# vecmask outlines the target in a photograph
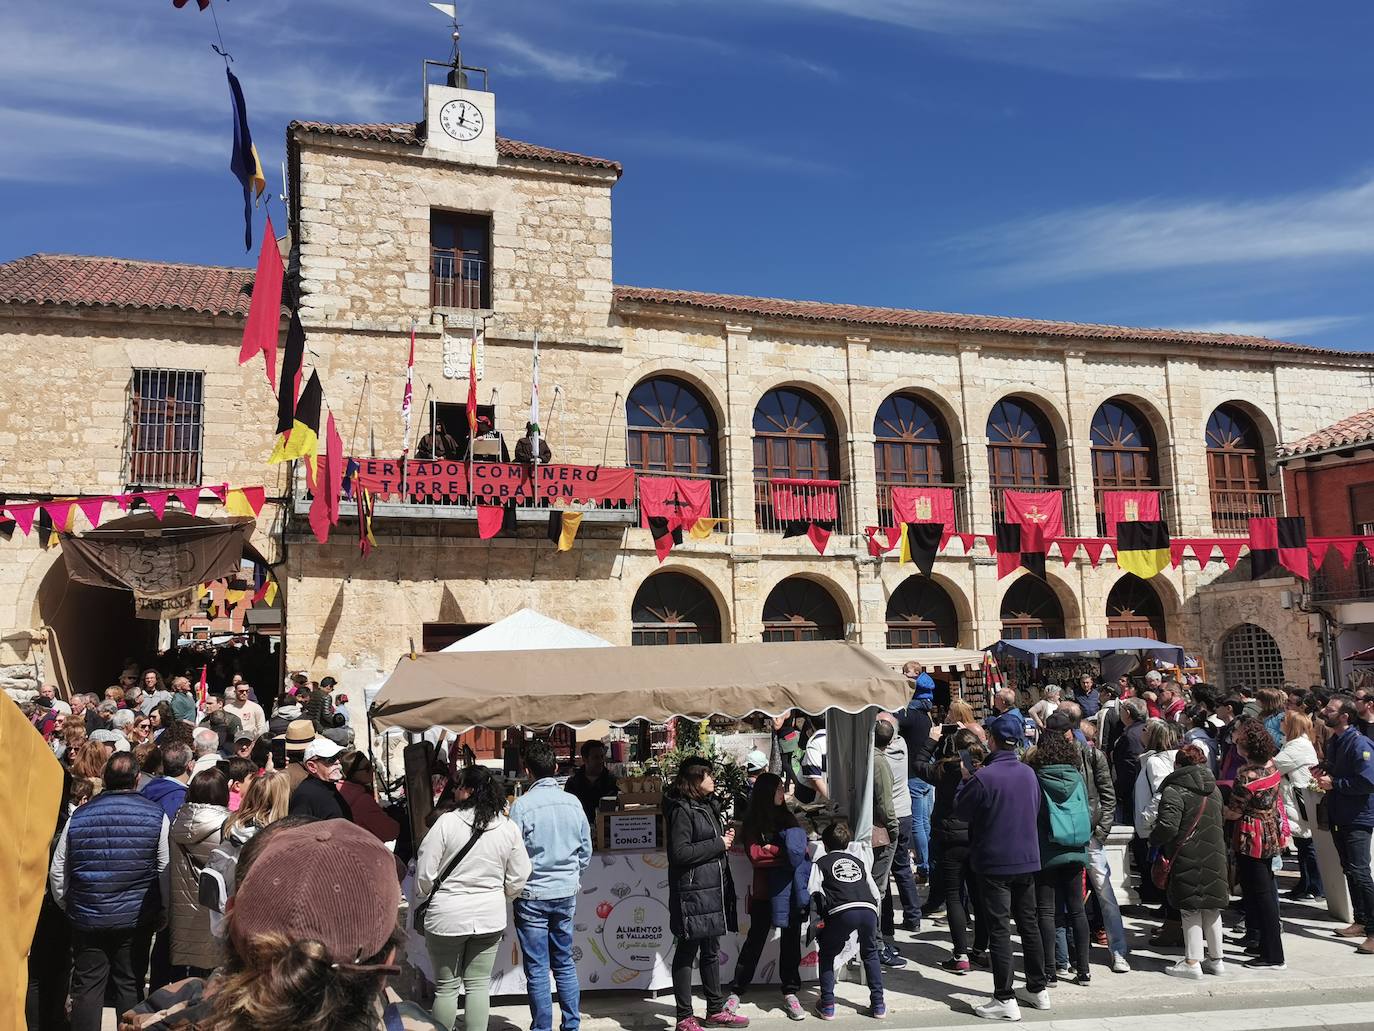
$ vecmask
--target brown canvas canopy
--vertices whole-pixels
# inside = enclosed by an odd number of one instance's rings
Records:
[[[740,717],[758,711],[776,715],[794,707],[813,714],[832,708],[855,714],[874,706],[890,710],[906,706],[911,694],[907,681],[876,655],[855,644],[842,642],[800,642],[571,649],[486,653],[432,653],[402,658],[378,695],[372,713],[378,726],[423,731],[436,725],[453,728],[567,725],[579,728],[599,719],[620,723],[641,717],[660,724],[674,715],[700,719],[713,715]]]

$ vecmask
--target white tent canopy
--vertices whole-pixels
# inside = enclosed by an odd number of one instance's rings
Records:
[[[505,651],[611,647],[611,643],[597,636],[545,616],[529,608],[522,609],[444,648],[443,652]]]

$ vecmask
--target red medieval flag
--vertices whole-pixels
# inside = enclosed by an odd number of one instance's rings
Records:
[[[1043,551],[1047,541],[1063,536],[1064,531],[1062,494],[1058,491],[1018,491],[1008,490],[1003,493],[1005,522],[1021,526],[1031,532],[1022,542],[1022,550],[1028,552]]]
[[[284,274],[284,269],[270,216],[268,214],[254,280],[249,313],[245,324],[238,364],[243,365],[260,352],[264,355],[267,380],[275,392],[276,386],[276,356],[280,322]]]
[[[824,554],[832,531],[833,523],[818,521],[809,522],[806,535],[819,554]]]
[[[1245,538],[1229,538],[1227,539],[1217,539],[1215,543],[1221,550],[1222,557],[1229,569],[1234,569],[1243,547],[1248,544]]]
[[[1066,567],[1070,564],[1080,545],[1080,541],[1075,538],[1059,538],[1057,541],[1061,557]]]
[[[957,535],[960,540],[964,550],[965,555],[971,554],[978,536],[970,533],[961,533]]]
[[[344,461],[342,440],[337,431],[332,411],[327,416],[326,448],[324,460],[318,464],[319,470],[309,513],[308,521],[318,541],[322,544],[327,543],[330,527],[338,523]]]
[[[1315,539],[1309,539],[1308,547],[1313,566],[1319,568],[1323,563],[1330,546],[1330,541],[1326,539]]]
[[[954,491],[950,488],[928,487],[893,487],[891,493],[894,522],[899,526],[908,523],[925,523],[938,524],[944,527],[937,550],[942,550],[953,532],[955,524],[954,505]]]
[[[1081,544],[1093,567],[1098,568],[1105,547],[1109,542],[1104,538],[1086,538],[1081,540]]]
[[[833,521],[838,519],[838,499],[839,481],[825,480],[782,479],[770,481],[771,499],[776,519],[782,522],[805,521]]]
[[[1178,568],[1182,562],[1189,542],[1185,540],[1171,540],[1170,545],[1170,559],[1172,568]]]
[[[1105,524],[1105,536],[1111,540],[1116,540],[1116,524],[1121,521],[1130,522],[1149,522],[1161,520],[1159,494],[1154,491],[1137,491],[1114,490],[1102,492],[1102,511]]]
[[[483,540],[493,538],[501,532],[505,517],[504,505],[477,505],[477,516],[479,536]]]
[[[650,518],[662,517],[668,520],[668,529],[690,529],[698,520],[711,517],[710,480],[677,477],[640,475],[638,481],[642,528],[650,528]]]

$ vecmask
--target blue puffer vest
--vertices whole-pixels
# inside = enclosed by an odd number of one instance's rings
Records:
[[[66,900],[66,915],[75,926],[86,929],[130,928],[154,923],[165,904],[160,896],[157,862],[162,826],[166,816],[161,806],[135,792],[101,793],[73,813],[68,823],[66,859],[70,887]]]

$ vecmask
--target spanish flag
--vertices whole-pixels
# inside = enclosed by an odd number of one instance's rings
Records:
[[[318,450],[322,400],[322,388],[317,372],[313,371],[296,405],[291,426],[287,432],[279,436],[277,444],[269,460],[270,465],[291,459],[300,458],[306,461],[312,483],[315,477],[314,465]]]
[[[1143,579],[1148,579],[1160,573],[1171,565],[1170,540],[1166,523],[1161,520],[1149,521],[1119,521],[1116,525],[1116,547],[1117,563],[1120,569],[1133,573]]]
[[[557,550],[563,552],[571,550],[583,518],[583,513],[570,511],[554,511],[550,513],[547,534],[549,540],[557,544]]]

